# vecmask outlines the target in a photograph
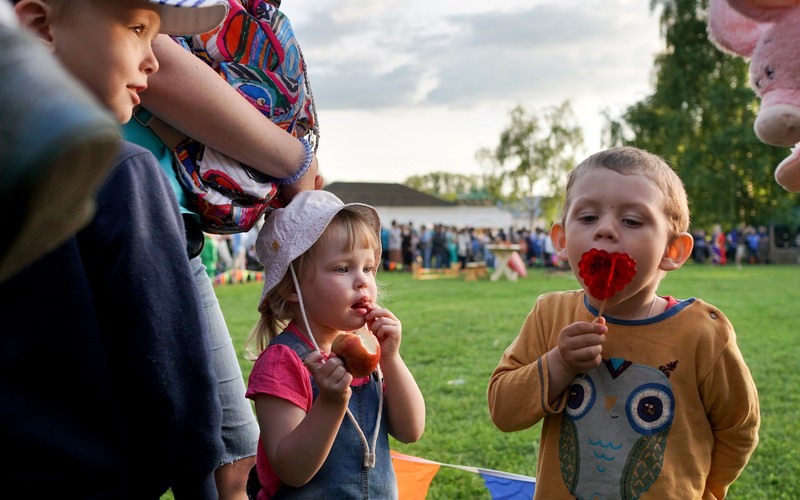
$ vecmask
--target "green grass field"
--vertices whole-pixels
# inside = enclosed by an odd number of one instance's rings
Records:
[[[522,432],[505,434],[497,430],[489,419],[486,401],[487,382],[504,349],[512,341],[537,295],[547,291],[576,288],[578,284],[569,272],[533,270],[527,278],[512,282],[445,280],[415,281],[407,273],[382,273],[378,276],[386,291],[384,302],[404,323],[402,354],[426,397],[428,426],[420,442],[411,445],[393,444],[396,451],[444,463],[489,468],[535,477],[539,425]],[[800,424],[796,416],[800,410],[800,375],[798,369],[800,330],[800,266],[751,266],[738,270],[733,266],[688,265],[668,275],[658,292],[679,298],[700,297],[720,308],[730,319],[737,330],[738,342],[758,387],[762,414],[759,445],[747,468],[730,490],[729,499],[800,499]],[[256,306],[261,290],[260,284],[239,284],[216,288],[247,378],[253,365],[241,356],[246,337],[257,318]],[[469,499],[490,498],[480,476],[442,466],[431,485],[428,499]]]

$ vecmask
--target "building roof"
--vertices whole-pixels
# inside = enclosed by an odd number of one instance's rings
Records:
[[[334,182],[322,188],[336,195],[345,203],[359,202],[373,206],[392,207],[448,207],[457,206],[457,203],[447,201],[413,189],[404,185],[396,183],[343,182]]]

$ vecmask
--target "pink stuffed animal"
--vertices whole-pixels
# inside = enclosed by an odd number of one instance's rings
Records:
[[[708,25],[710,38],[721,50],[750,59],[750,81],[761,100],[761,106],[754,126],[757,137],[763,142],[771,145],[793,147],[791,154],[778,165],[775,171],[775,180],[789,192],[800,192],[800,114],[800,4],[800,0],[710,0]]]

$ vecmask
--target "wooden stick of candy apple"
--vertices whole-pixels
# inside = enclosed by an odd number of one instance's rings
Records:
[[[597,316],[593,322],[595,322],[602,316],[607,299],[611,297],[624,288],[632,280],[636,273],[636,261],[625,253],[609,253],[604,250],[593,248],[583,254],[579,263],[579,274],[591,295],[602,301]]]

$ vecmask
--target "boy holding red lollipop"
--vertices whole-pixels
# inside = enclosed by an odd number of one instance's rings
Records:
[[[569,174],[562,218],[551,230],[551,239],[559,257],[568,261],[583,289],[575,291],[552,292],[539,297],[514,342],[507,348],[491,378],[487,392],[491,417],[498,429],[508,432],[527,428],[544,419],[539,449],[535,498],[637,498],[647,492],[646,498],[722,498],[745,466],[758,441],[759,407],[755,385],[737,345],[733,326],[717,308],[696,298],[681,300],[656,294],[665,273],[680,268],[691,254],[693,239],[688,232],[689,214],[686,192],[679,178],[661,158],[633,147],[604,150],[587,158]]]

